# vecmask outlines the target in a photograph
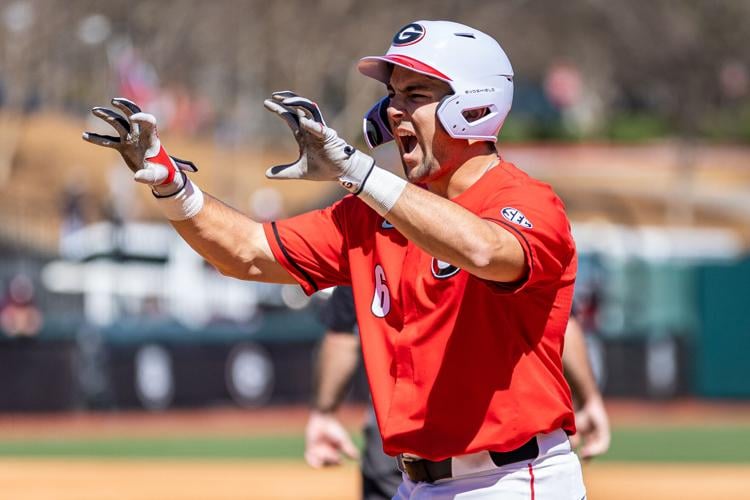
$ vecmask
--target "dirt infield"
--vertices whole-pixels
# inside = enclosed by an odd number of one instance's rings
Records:
[[[0,496],[7,499],[24,500],[173,500],[317,499],[339,500],[356,498],[358,485],[355,465],[350,465],[337,469],[317,471],[302,463],[226,462],[144,461],[36,460],[28,461],[0,460]]]
[[[220,462],[85,460],[31,460],[25,461],[0,459],[0,489],[3,498],[18,500],[253,500],[311,499],[343,500],[358,498],[358,479],[356,467],[350,464],[336,469],[314,470],[299,462],[278,462],[232,461]],[[747,483],[750,467],[717,465],[632,465],[604,463],[591,465],[584,468],[589,500],[703,500],[707,498],[739,500],[750,499]]]
[[[746,500],[750,499],[750,490],[748,490],[748,478],[750,478],[750,465],[698,464],[665,464],[657,463],[635,464],[599,463],[584,467],[584,478],[587,488],[589,500],[703,500],[707,499]]]

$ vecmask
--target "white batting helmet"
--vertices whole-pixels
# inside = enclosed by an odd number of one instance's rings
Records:
[[[513,70],[508,58],[498,42],[485,33],[461,24],[447,21],[431,21],[421,20],[406,25],[397,32],[387,53],[383,56],[373,56],[362,58],[358,65],[358,71],[388,85],[393,64],[444,81],[450,85],[454,93],[444,98],[438,106],[437,115],[444,129],[454,138],[495,141],[512,104],[513,90]],[[385,102],[377,103],[365,117],[365,136],[369,145],[373,147],[392,139],[383,111]],[[482,108],[486,112],[475,121],[468,121],[465,112]]]

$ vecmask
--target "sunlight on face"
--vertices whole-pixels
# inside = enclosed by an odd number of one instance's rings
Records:
[[[436,111],[441,99],[452,92],[450,86],[442,81],[395,65],[387,88],[391,99],[388,111],[388,116],[401,157],[402,162],[408,181],[415,183],[426,183],[445,174],[445,162],[453,157],[452,149],[464,147],[467,141],[459,141],[450,137],[438,122]]]

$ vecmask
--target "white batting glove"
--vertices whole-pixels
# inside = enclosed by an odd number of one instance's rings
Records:
[[[305,179],[319,181],[340,181],[344,187],[355,194],[359,194],[375,165],[373,158],[359,151],[339,137],[336,131],[326,125],[318,106],[310,100],[287,91],[273,93],[272,98],[264,101],[265,108],[283,118],[293,132],[299,146],[300,156],[294,163],[275,166],[266,171],[266,177],[274,179]]]
[[[179,159],[168,155],[162,146],[158,136],[155,116],[143,112],[134,102],[124,98],[114,98],[111,102],[122,114],[108,108],[96,107],[92,109],[92,113],[105,121],[115,129],[120,137],[97,134],[92,132],[84,132],[81,138],[93,144],[114,149],[120,153],[128,167],[134,172],[134,180],[150,186],[155,196],[162,198],[173,196],[182,190],[187,180],[184,171],[197,172],[197,167],[191,162]]]
[[[342,455],[354,459],[359,459],[359,452],[347,432],[335,416],[317,411],[312,411],[305,430],[305,458],[308,464],[315,468],[341,464]]]

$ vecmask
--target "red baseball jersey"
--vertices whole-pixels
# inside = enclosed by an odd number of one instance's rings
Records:
[[[276,259],[294,277],[308,294],[335,285],[352,284],[365,365],[386,454],[409,453],[433,460],[484,450],[507,451],[519,447],[536,434],[562,428],[572,434],[575,430],[570,391],[562,372],[563,339],[570,311],[577,265],[575,248],[563,204],[548,185],[535,180],[508,162],[501,162],[452,201],[483,218],[501,225],[517,238],[525,252],[529,272],[519,283],[505,284],[487,281],[435,258],[405,238],[395,228],[356,197],[348,196],[328,208],[265,225],[266,236]]]

